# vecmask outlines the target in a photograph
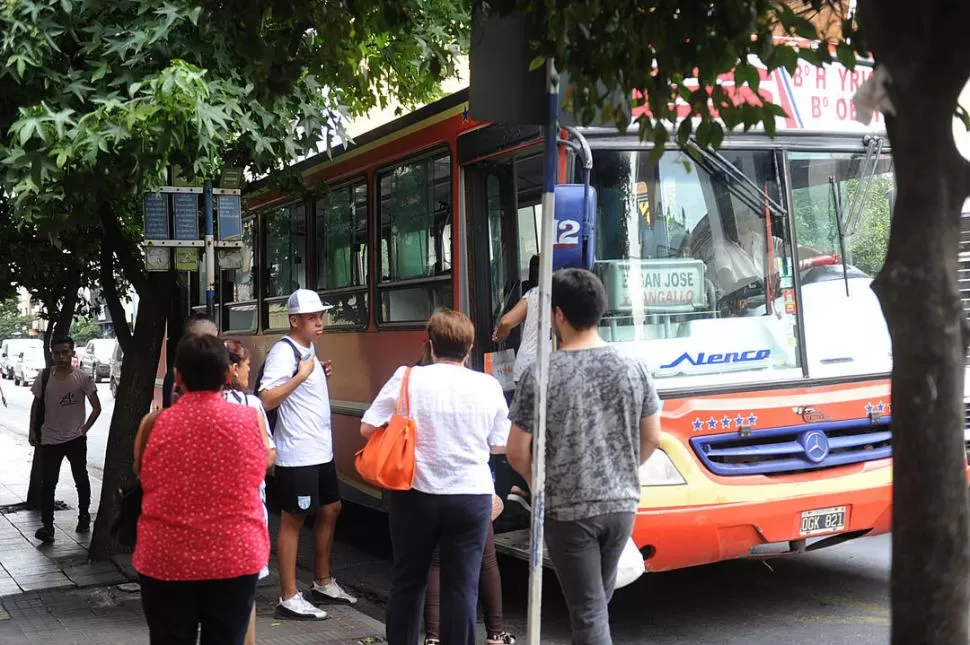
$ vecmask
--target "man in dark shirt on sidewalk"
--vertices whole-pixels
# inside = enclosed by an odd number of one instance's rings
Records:
[[[36,538],[46,543],[54,542],[54,514],[55,492],[63,459],[68,458],[77,489],[79,517],[76,532],[87,532],[90,527],[89,511],[91,491],[86,462],[87,444],[86,435],[102,411],[95,384],[91,377],[72,365],[75,346],[71,337],[62,336],[52,339],[51,350],[54,366],[41,371],[32,385],[32,393],[43,408],[43,422],[40,426],[40,443],[42,471],[41,526],[35,533]],[[33,446],[38,444],[36,419],[32,416],[30,426],[30,441]],[[85,398],[91,403],[91,412],[85,420]]]
[[[565,269],[554,274],[552,288],[553,323],[561,339],[560,349],[550,357],[547,403],[545,540],[569,609],[573,643],[585,645],[610,645],[611,640],[607,607],[614,588],[620,555],[632,532],[636,509],[640,498],[639,468],[660,444],[659,400],[645,363],[623,356],[602,340],[596,330],[607,305],[603,284],[593,273],[578,269]],[[534,365],[525,372],[509,413],[513,425],[507,448],[509,462],[527,481],[531,479],[532,464],[531,450],[536,390]]]

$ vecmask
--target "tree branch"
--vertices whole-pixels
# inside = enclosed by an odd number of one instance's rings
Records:
[[[119,296],[114,271],[113,253],[106,239],[101,249],[100,268],[100,278],[104,298],[110,313],[116,337],[122,349],[126,354],[133,349],[132,344],[132,332],[125,315],[125,311]]]
[[[78,291],[80,287],[81,271],[80,267],[69,267],[68,270],[67,284],[65,285],[63,295],[60,299],[60,306],[55,316],[52,312],[50,323],[52,327],[52,334],[55,336],[68,334],[74,317],[78,298]]]
[[[112,252],[117,255],[117,260],[126,279],[130,281],[132,285],[139,294],[147,293],[148,285],[146,277],[142,267],[142,261],[133,253],[132,246],[123,233],[117,217],[110,206],[104,206],[101,211],[101,224],[105,235],[104,244]]]

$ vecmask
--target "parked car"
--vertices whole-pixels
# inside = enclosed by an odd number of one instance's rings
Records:
[[[117,390],[120,383],[122,362],[123,362],[123,352],[120,345],[116,340],[114,347],[110,370],[109,385],[111,393],[114,398],[117,394]]]
[[[4,339],[0,345],[0,376],[7,379],[14,379],[14,368],[20,354],[28,348],[35,347],[43,349],[43,341],[36,338],[16,338],[12,339]]]
[[[116,340],[111,338],[91,339],[85,347],[80,357],[80,369],[91,376],[97,382],[110,377],[112,357]]]
[[[14,382],[16,386],[23,385],[28,386],[32,384],[40,371],[44,369],[46,365],[45,355],[42,346],[29,346],[18,355],[14,368]]]

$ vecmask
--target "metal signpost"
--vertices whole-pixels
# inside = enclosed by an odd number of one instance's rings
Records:
[[[150,271],[171,271],[173,248],[176,256],[175,269],[180,270],[198,270],[198,249],[205,249],[205,276],[200,276],[207,286],[206,299],[207,315],[215,319],[216,250],[226,259],[226,268],[235,268],[242,249],[241,190],[234,174],[229,188],[213,188],[211,181],[205,181],[200,188],[179,179],[176,172],[176,185],[160,187],[157,193],[146,193],[143,198],[144,231],[146,255],[146,268]],[[215,240],[215,219],[213,213],[213,195],[217,195],[219,211],[219,241]],[[204,223],[204,237],[200,236],[200,210]],[[200,208],[199,196],[203,202]]]
[[[547,61],[548,119],[544,129],[545,149],[544,191],[542,197],[542,212],[539,287],[539,307],[536,375],[535,417],[536,423],[533,438],[531,544],[528,621],[526,642],[532,645],[540,644],[544,547],[545,479],[545,440],[547,416],[547,400],[549,361],[553,343],[551,317],[551,291],[555,220],[555,188],[558,170],[558,144],[559,80],[553,60]]]

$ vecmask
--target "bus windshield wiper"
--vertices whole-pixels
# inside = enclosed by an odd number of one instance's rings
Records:
[[[855,233],[862,211],[868,200],[869,195],[880,159],[884,143],[880,137],[866,137],[866,154],[859,172],[859,182],[843,214],[844,219],[841,218],[844,235],[851,236]]]
[[[694,139],[690,139],[686,145],[696,152],[705,161],[707,166],[718,170],[735,180],[737,184],[728,184],[729,188],[753,210],[757,212],[763,208],[763,202],[767,201],[771,211],[783,215],[787,213],[785,207],[768,195],[740,169],[720,153],[708,150],[700,146]],[[736,190],[743,187],[744,192]]]
[[[836,219],[844,281],[847,299],[850,295],[847,272],[847,262],[845,240],[845,232],[843,214],[841,202],[841,197],[837,181],[835,176],[830,176],[829,181],[834,213]]]

